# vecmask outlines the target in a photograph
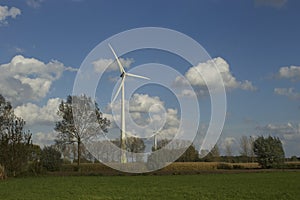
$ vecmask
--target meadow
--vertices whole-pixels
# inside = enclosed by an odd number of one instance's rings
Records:
[[[299,199],[300,195],[300,172],[278,172],[269,172],[225,174],[209,174],[187,175],[175,175],[155,176],[151,175],[145,176],[51,176],[16,178],[11,178],[0,182],[0,199],[73,199],[71,200],[80,199]]]

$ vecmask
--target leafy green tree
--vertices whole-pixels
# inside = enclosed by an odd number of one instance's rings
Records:
[[[110,126],[110,122],[107,118],[103,117],[103,115],[100,111],[98,105],[89,97],[84,95],[80,96],[68,96],[66,101],[62,101],[59,107],[58,115],[63,119],[56,123],[55,129],[58,133],[56,143],[61,144],[68,144],[77,143],[77,164],[79,168],[81,158],[82,142],[98,135],[99,134],[103,134],[107,132],[107,128]],[[78,117],[73,118],[75,114]]]
[[[263,168],[276,168],[281,167],[284,163],[285,154],[283,148],[282,144],[279,138],[270,136],[266,138],[265,139],[262,135],[255,140],[253,145],[254,149],[254,152],[257,157],[258,164],[259,163],[262,167]]]
[[[28,161],[31,153],[31,149],[32,145],[31,136],[30,132],[24,130],[25,121],[23,119],[16,116],[10,103],[6,101],[4,97],[0,95],[0,164],[3,165],[9,176],[10,175],[15,176],[24,171],[28,165]]]
[[[40,160],[43,167],[44,168],[48,171],[55,171],[59,170],[62,164],[63,160],[62,160],[60,151],[55,148],[56,147],[51,146],[47,146],[43,148],[41,152],[41,160]]]
[[[189,146],[186,150],[177,160],[177,162],[195,162],[199,160],[199,154],[197,150],[195,149],[194,145],[190,145],[192,146]]]
[[[204,161],[209,162],[216,162],[220,161],[220,151],[218,145],[216,144],[211,150],[203,159]]]
[[[298,160],[297,156],[292,156],[290,159],[290,161],[295,162],[299,161]]]

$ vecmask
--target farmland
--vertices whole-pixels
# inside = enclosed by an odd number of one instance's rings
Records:
[[[241,173],[233,174],[211,174],[189,175],[157,176],[147,175],[149,176],[70,176],[66,177],[58,176],[28,177],[24,178],[13,178],[0,182],[0,199],[97,199],[297,199],[300,195],[300,172],[278,172]]]

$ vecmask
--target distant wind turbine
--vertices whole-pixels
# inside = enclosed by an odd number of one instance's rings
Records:
[[[125,120],[125,91],[124,87],[125,83],[125,80],[127,76],[132,77],[139,78],[143,79],[150,80],[149,78],[142,76],[129,73],[126,72],[113,48],[112,47],[110,44],[108,44],[114,56],[117,61],[120,70],[121,76],[120,74],[121,79],[121,83],[112,101],[113,103],[119,94],[121,89],[122,89],[121,100],[121,135],[120,140],[121,146],[121,150],[123,150],[121,153],[121,163],[125,163],[127,162],[126,153],[126,139]]]

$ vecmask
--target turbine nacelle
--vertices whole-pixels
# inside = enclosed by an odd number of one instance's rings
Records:
[[[120,85],[112,101],[113,103],[119,94],[122,88],[123,86],[124,88],[124,84],[126,76],[137,78],[148,80],[151,80],[147,77],[146,77],[134,74],[129,73],[128,74],[125,70],[117,55],[114,50],[110,44],[108,44],[118,64],[121,74],[120,76],[122,80]]]
[[[126,146],[125,142],[126,138],[125,121],[126,123],[125,116],[125,95],[124,84],[126,77],[126,76],[143,79],[150,80],[149,78],[142,76],[134,74],[128,73],[125,71],[123,66],[114,50],[110,44],[108,44],[114,56],[117,61],[120,70],[121,76],[120,74],[121,79],[121,83],[111,103],[113,103],[119,94],[122,88],[121,109],[121,151],[122,149],[121,158],[121,163],[125,163],[127,162],[126,153]]]

